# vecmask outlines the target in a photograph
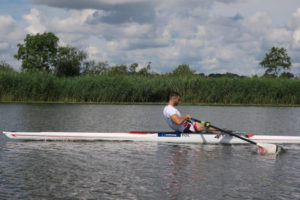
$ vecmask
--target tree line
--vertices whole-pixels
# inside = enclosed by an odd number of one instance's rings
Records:
[[[87,53],[69,45],[63,46],[58,46],[59,38],[54,33],[50,32],[44,32],[46,33],[33,35],[27,34],[24,43],[18,43],[18,50],[14,57],[22,62],[21,68],[23,72],[27,72],[42,71],[53,74],[59,77],[65,76],[66,77],[73,77],[83,75],[140,75],[144,76],[155,75],[159,75],[151,70],[151,62],[148,62],[147,66],[139,69],[139,63],[133,63],[127,66],[123,64],[119,65],[111,66],[106,62],[97,62],[87,59]],[[287,71],[291,69],[292,64],[286,48],[272,47],[259,64],[266,69],[263,77],[277,77],[292,78],[295,76],[290,72]],[[200,73],[196,74],[195,70],[191,70],[188,64],[179,64],[172,72],[166,74],[178,76],[185,76],[194,75],[219,78],[218,77],[238,78],[245,77],[237,74],[227,72],[226,74],[214,73],[207,75]],[[0,70],[4,70],[11,67],[6,63],[1,61],[0,66]]]

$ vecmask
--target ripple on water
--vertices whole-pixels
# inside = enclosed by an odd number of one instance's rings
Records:
[[[299,187],[300,171],[299,145],[284,145],[289,151],[276,157],[268,156],[261,156],[255,153],[256,149],[255,145],[212,145],[128,142],[18,142],[9,140],[1,134],[0,139],[0,199],[300,199]],[[163,130],[167,128],[165,122],[157,118],[157,113],[161,113],[162,106],[118,106],[84,105],[77,106],[53,105],[49,106],[29,105],[15,105],[4,106],[0,106],[0,112],[13,113],[7,116],[16,116],[13,120],[0,118],[0,130],[25,130],[80,131],[117,131],[154,129]],[[232,129],[262,133],[270,133],[270,128],[281,124],[280,129],[274,130],[274,134],[297,134],[297,127],[290,124],[299,124],[299,108],[285,108],[229,107],[182,106],[180,111],[196,116],[200,113],[206,116],[208,120]],[[123,119],[118,119],[120,110],[129,118]],[[109,113],[109,123],[102,117],[102,113]],[[117,118],[117,123],[110,122]],[[291,120],[284,120],[287,116]],[[148,118],[142,118],[146,114]]]

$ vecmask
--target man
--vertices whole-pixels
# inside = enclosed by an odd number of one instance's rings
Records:
[[[168,103],[165,107],[163,111],[163,115],[165,119],[168,124],[174,131],[187,133],[196,132],[200,132],[204,130],[209,129],[209,123],[207,122],[203,122],[201,123],[192,121],[191,119],[191,115],[189,115],[181,116],[181,113],[174,107],[179,104],[181,96],[179,93],[175,92],[171,92],[169,97],[169,101]],[[218,133],[220,132],[216,132],[214,133]]]

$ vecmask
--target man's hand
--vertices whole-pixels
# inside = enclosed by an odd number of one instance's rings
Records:
[[[201,121],[201,123],[205,128],[209,128],[211,124],[210,122]]]
[[[184,118],[185,116],[185,120],[191,119],[192,118],[191,115],[185,115]]]

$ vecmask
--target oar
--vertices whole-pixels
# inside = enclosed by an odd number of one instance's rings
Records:
[[[217,130],[238,138],[245,141],[255,145],[258,146],[260,155],[261,154],[277,154],[281,149],[281,147],[277,145],[273,144],[265,143],[257,143],[253,141],[239,135],[233,133],[229,131],[225,130],[222,129],[217,127],[210,124],[209,127],[211,127]],[[201,123],[201,121],[193,118],[191,119],[197,122]]]

